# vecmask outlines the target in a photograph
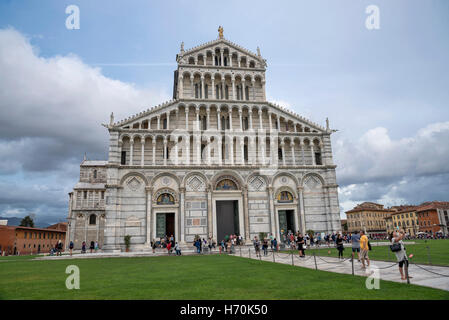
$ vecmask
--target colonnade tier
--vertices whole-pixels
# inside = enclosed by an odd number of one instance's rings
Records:
[[[273,112],[271,107],[265,106],[255,106],[217,105],[213,104],[209,105],[184,105],[180,104],[171,108],[169,107],[162,111],[145,117],[135,121],[123,127],[123,129],[174,130],[172,129],[191,130],[202,130],[213,129],[222,130],[222,124],[226,125],[226,129],[230,131],[238,130],[242,131],[264,129],[271,132],[275,130],[281,133],[285,132],[298,133],[318,133],[317,130],[290,117]]]
[[[285,165],[326,165],[326,157],[321,156],[325,149],[321,137],[310,138],[294,137],[266,137],[262,138],[257,136],[209,135],[165,135],[161,134],[153,135],[131,135],[125,134],[120,137],[117,150],[121,165],[192,165]]]
[[[226,73],[192,70],[179,70],[177,90],[177,98],[182,99],[186,98],[222,100],[241,100],[262,101],[266,101],[265,88],[265,80],[263,74],[242,74]]]

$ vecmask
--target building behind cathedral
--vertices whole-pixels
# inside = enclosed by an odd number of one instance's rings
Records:
[[[104,251],[124,250],[124,235],[131,235],[132,250],[148,250],[152,240],[168,235],[174,235],[176,240],[183,244],[193,241],[196,235],[221,241],[226,235],[235,234],[241,235],[248,241],[262,232],[281,238],[281,234],[290,231],[304,233],[308,230],[330,233],[341,230],[335,167],[333,162],[330,136],[332,132],[327,121],[326,128],[316,124],[287,109],[266,101],[265,86],[266,61],[262,57],[259,49],[253,53],[225,39],[221,28],[218,39],[187,50],[182,46],[176,57],[178,66],[174,74],[173,100],[164,103],[118,122],[113,119],[105,126],[109,132],[109,161],[84,160],[80,167],[80,178],[70,195],[69,210],[69,239],[79,248],[82,242],[98,241]]]

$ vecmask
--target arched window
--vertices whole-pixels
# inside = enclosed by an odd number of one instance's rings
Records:
[[[174,204],[174,198],[171,194],[167,193],[162,193],[157,199],[157,204],[160,205],[165,205]]]
[[[163,129],[167,129],[167,118],[164,118],[163,121]]]
[[[96,216],[95,214],[91,214],[89,218],[89,224],[91,225],[95,225],[96,223]]]
[[[249,88],[247,85],[245,88],[245,100],[249,100]]]
[[[97,177],[97,170],[94,170],[93,173],[93,178],[96,179]]]
[[[290,192],[286,191],[282,191],[278,194],[277,201],[281,203],[289,203],[293,202],[293,196]]]
[[[203,144],[201,146],[201,159],[204,159],[205,157],[204,150],[206,146],[207,145]]]

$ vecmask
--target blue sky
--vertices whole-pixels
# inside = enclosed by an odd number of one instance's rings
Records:
[[[77,179],[77,168],[85,151],[91,158],[106,158],[107,133],[98,126],[102,122],[106,122],[112,110],[119,117],[124,117],[171,98],[175,58],[182,40],[186,49],[217,38],[217,26],[223,25],[225,38],[255,52],[258,45],[268,64],[266,89],[269,100],[276,101],[322,125],[328,116],[332,127],[339,130],[333,137],[333,143],[342,211],[361,201],[377,201],[389,205],[399,203],[417,203],[428,200],[449,200],[448,164],[449,78],[449,2],[401,0],[305,1],[81,1],[42,0],[38,1],[0,1],[0,51],[0,73],[8,88],[0,89],[0,105],[4,127],[0,132],[0,155],[12,163],[0,166],[0,204],[0,216],[36,212],[38,216],[61,217],[66,215],[66,195]],[[69,30],[65,27],[66,7],[73,4],[80,8],[80,30]],[[377,5],[380,10],[380,30],[368,30],[365,26],[367,5]],[[42,155],[25,158],[23,153],[13,152],[16,143],[26,150],[39,146],[49,151]],[[83,97],[81,84],[83,78],[93,79],[99,87]],[[71,131],[62,125],[66,111],[72,116]],[[51,93],[56,82],[55,97],[35,94],[33,90]],[[40,119],[42,125],[34,123],[34,115]],[[33,89],[24,93],[22,86]],[[64,85],[56,83],[59,75]],[[90,133],[80,137],[80,130]],[[91,106],[83,110],[83,103]],[[32,54],[26,50],[32,45]]]

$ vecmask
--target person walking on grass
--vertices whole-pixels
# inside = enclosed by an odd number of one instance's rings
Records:
[[[399,271],[401,275],[401,279],[403,280],[407,280],[406,276],[404,273],[403,269],[404,263],[408,269],[408,267],[409,263],[404,245],[402,240],[405,236],[405,234],[404,230],[400,230],[402,231],[394,231],[390,233],[389,238],[390,241],[392,245],[396,243],[400,244],[400,250],[394,252],[396,256],[397,260],[399,264]],[[413,278],[410,276],[409,274],[409,278]]]
[[[367,265],[369,268],[370,263],[368,253],[369,249],[368,242],[368,238],[363,230],[359,233],[361,234],[360,241],[360,256],[362,264],[362,269],[365,269]],[[366,260],[366,264],[365,266],[365,262]]]
[[[357,258],[359,263],[360,261],[360,236],[357,231],[356,230],[352,236],[352,259],[354,259],[354,253],[357,252]]]
[[[336,244],[338,252],[338,255],[339,259],[344,259],[343,256],[344,247],[343,243],[343,239],[341,234],[339,234],[337,235]]]

